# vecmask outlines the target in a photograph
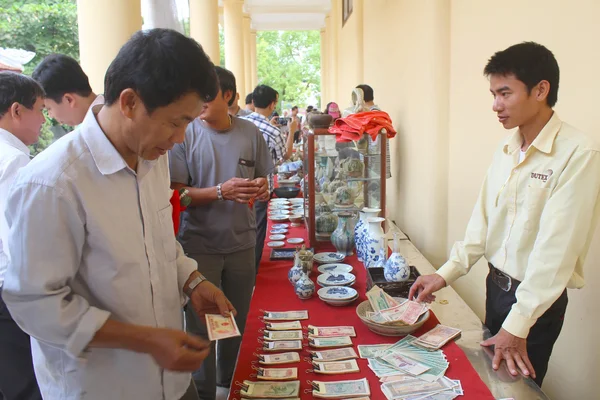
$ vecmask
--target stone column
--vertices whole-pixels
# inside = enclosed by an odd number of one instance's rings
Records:
[[[238,91],[240,94],[240,98],[242,102],[248,92],[252,89],[249,88],[252,86],[251,45],[251,20],[250,15],[244,13],[243,20],[243,27],[244,55],[245,87],[238,87]]]
[[[223,0],[224,14],[224,28],[225,50],[225,60],[226,68],[232,72],[235,76],[238,88],[246,88],[245,75],[244,42],[243,31],[243,0]]]
[[[321,29],[320,34],[321,39],[320,44],[320,71],[321,77],[320,81],[321,93],[321,109],[324,109],[325,104],[329,101],[329,96],[327,88],[328,82],[327,55],[327,33],[326,29]]]
[[[254,90],[254,88],[258,85],[257,62],[256,45],[257,47],[257,34],[256,30],[251,30],[250,46],[251,52],[250,62],[251,64],[251,84],[250,89],[251,89],[249,93]]]
[[[219,15],[218,0],[189,0],[190,28],[190,37],[200,43],[206,53],[215,65],[219,65],[220,61],[219,30]]]
[[[141,6],[140,0],[103,0],[99,1],[77,0],[77,9],[80,55],[81,66],[88,76],[92,88],[95,93],[104,93],[104,78],[106,71],[120,49],[132,35],[142,27]]]

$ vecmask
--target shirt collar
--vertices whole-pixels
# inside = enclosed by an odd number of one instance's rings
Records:
[[[0,128],[0,141],[13,147],[22,152],[29,157],[30,151],[29,147],[24,144],[23,142],[10,132],[4,129]]]
[[[97,105],[88,111],[82,123],[79,127],[81,134],[87,145],[98,170],[104,175],[110,175],[128,167],[125,161],[110,141],[102,130],[97,121],[96,116],[99,111],[103,106]]]
[[[548,154],[552,151],[553,144],[556,137],[562,126],[562,122],[555,111],[550,119],[538,135],[531,145],[541,152]],[[511,154],[515,151],[520,149],[523,141],[519,128],[515,132],[508,140],[504,147],[504,152],[507,154]]]
[[[250,114],[252,117],[264,120],[268,122],[270,121],[263,115],[255,111]]]

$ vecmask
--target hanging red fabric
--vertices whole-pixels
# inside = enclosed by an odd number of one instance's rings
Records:
[[[383,129],[386,130],[388,139],[394,138],[397,133],[392,124],[391,118],[386,112],[380,111],[369,111],[353,114],[336,120],[333,126],[329,128],[329,132],[336,134],[336,141],[341,142],[356,141],[362,138],[365,133],[369,134],[374,141]]]

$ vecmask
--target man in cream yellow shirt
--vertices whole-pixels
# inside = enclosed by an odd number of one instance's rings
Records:
[[[567,302],[566,288],[580,288],[584,286],[583,266],[600,212],[598,198],[600,191],[600,146],[575,128],[560,120],[552,108],[557,100],[559,81],[559,67],[552,53],[545,47],[531,41],[512,46],[493,55],[483,72],[490,79],[490,90],[494,98],[493,109],[506,129],[518,128],[512,136],[498,148],[486,176],[463,241],[455,243],[448,261],[434,274],[417,278],[408,297],[430,302],[435,299],[434,293],[469,272],[470,268],[483,256],[488,260],[490,271],[487,280],[486,325],[494,336],[483,342],[483,346],[495,345],[493,366],[496,370],[504,358],[511,373],[516,376],[519,371],[530,376],[541,386],[553,346],[562,328]]]

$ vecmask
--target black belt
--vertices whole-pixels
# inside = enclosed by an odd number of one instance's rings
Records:
[[[521,281],[515,279],[496,268],[490,263],[488,263],[490,270],[490,275],[493,282],[501,289],[506,292],[512,291],[516,291],[517,287],[520,285]]]

